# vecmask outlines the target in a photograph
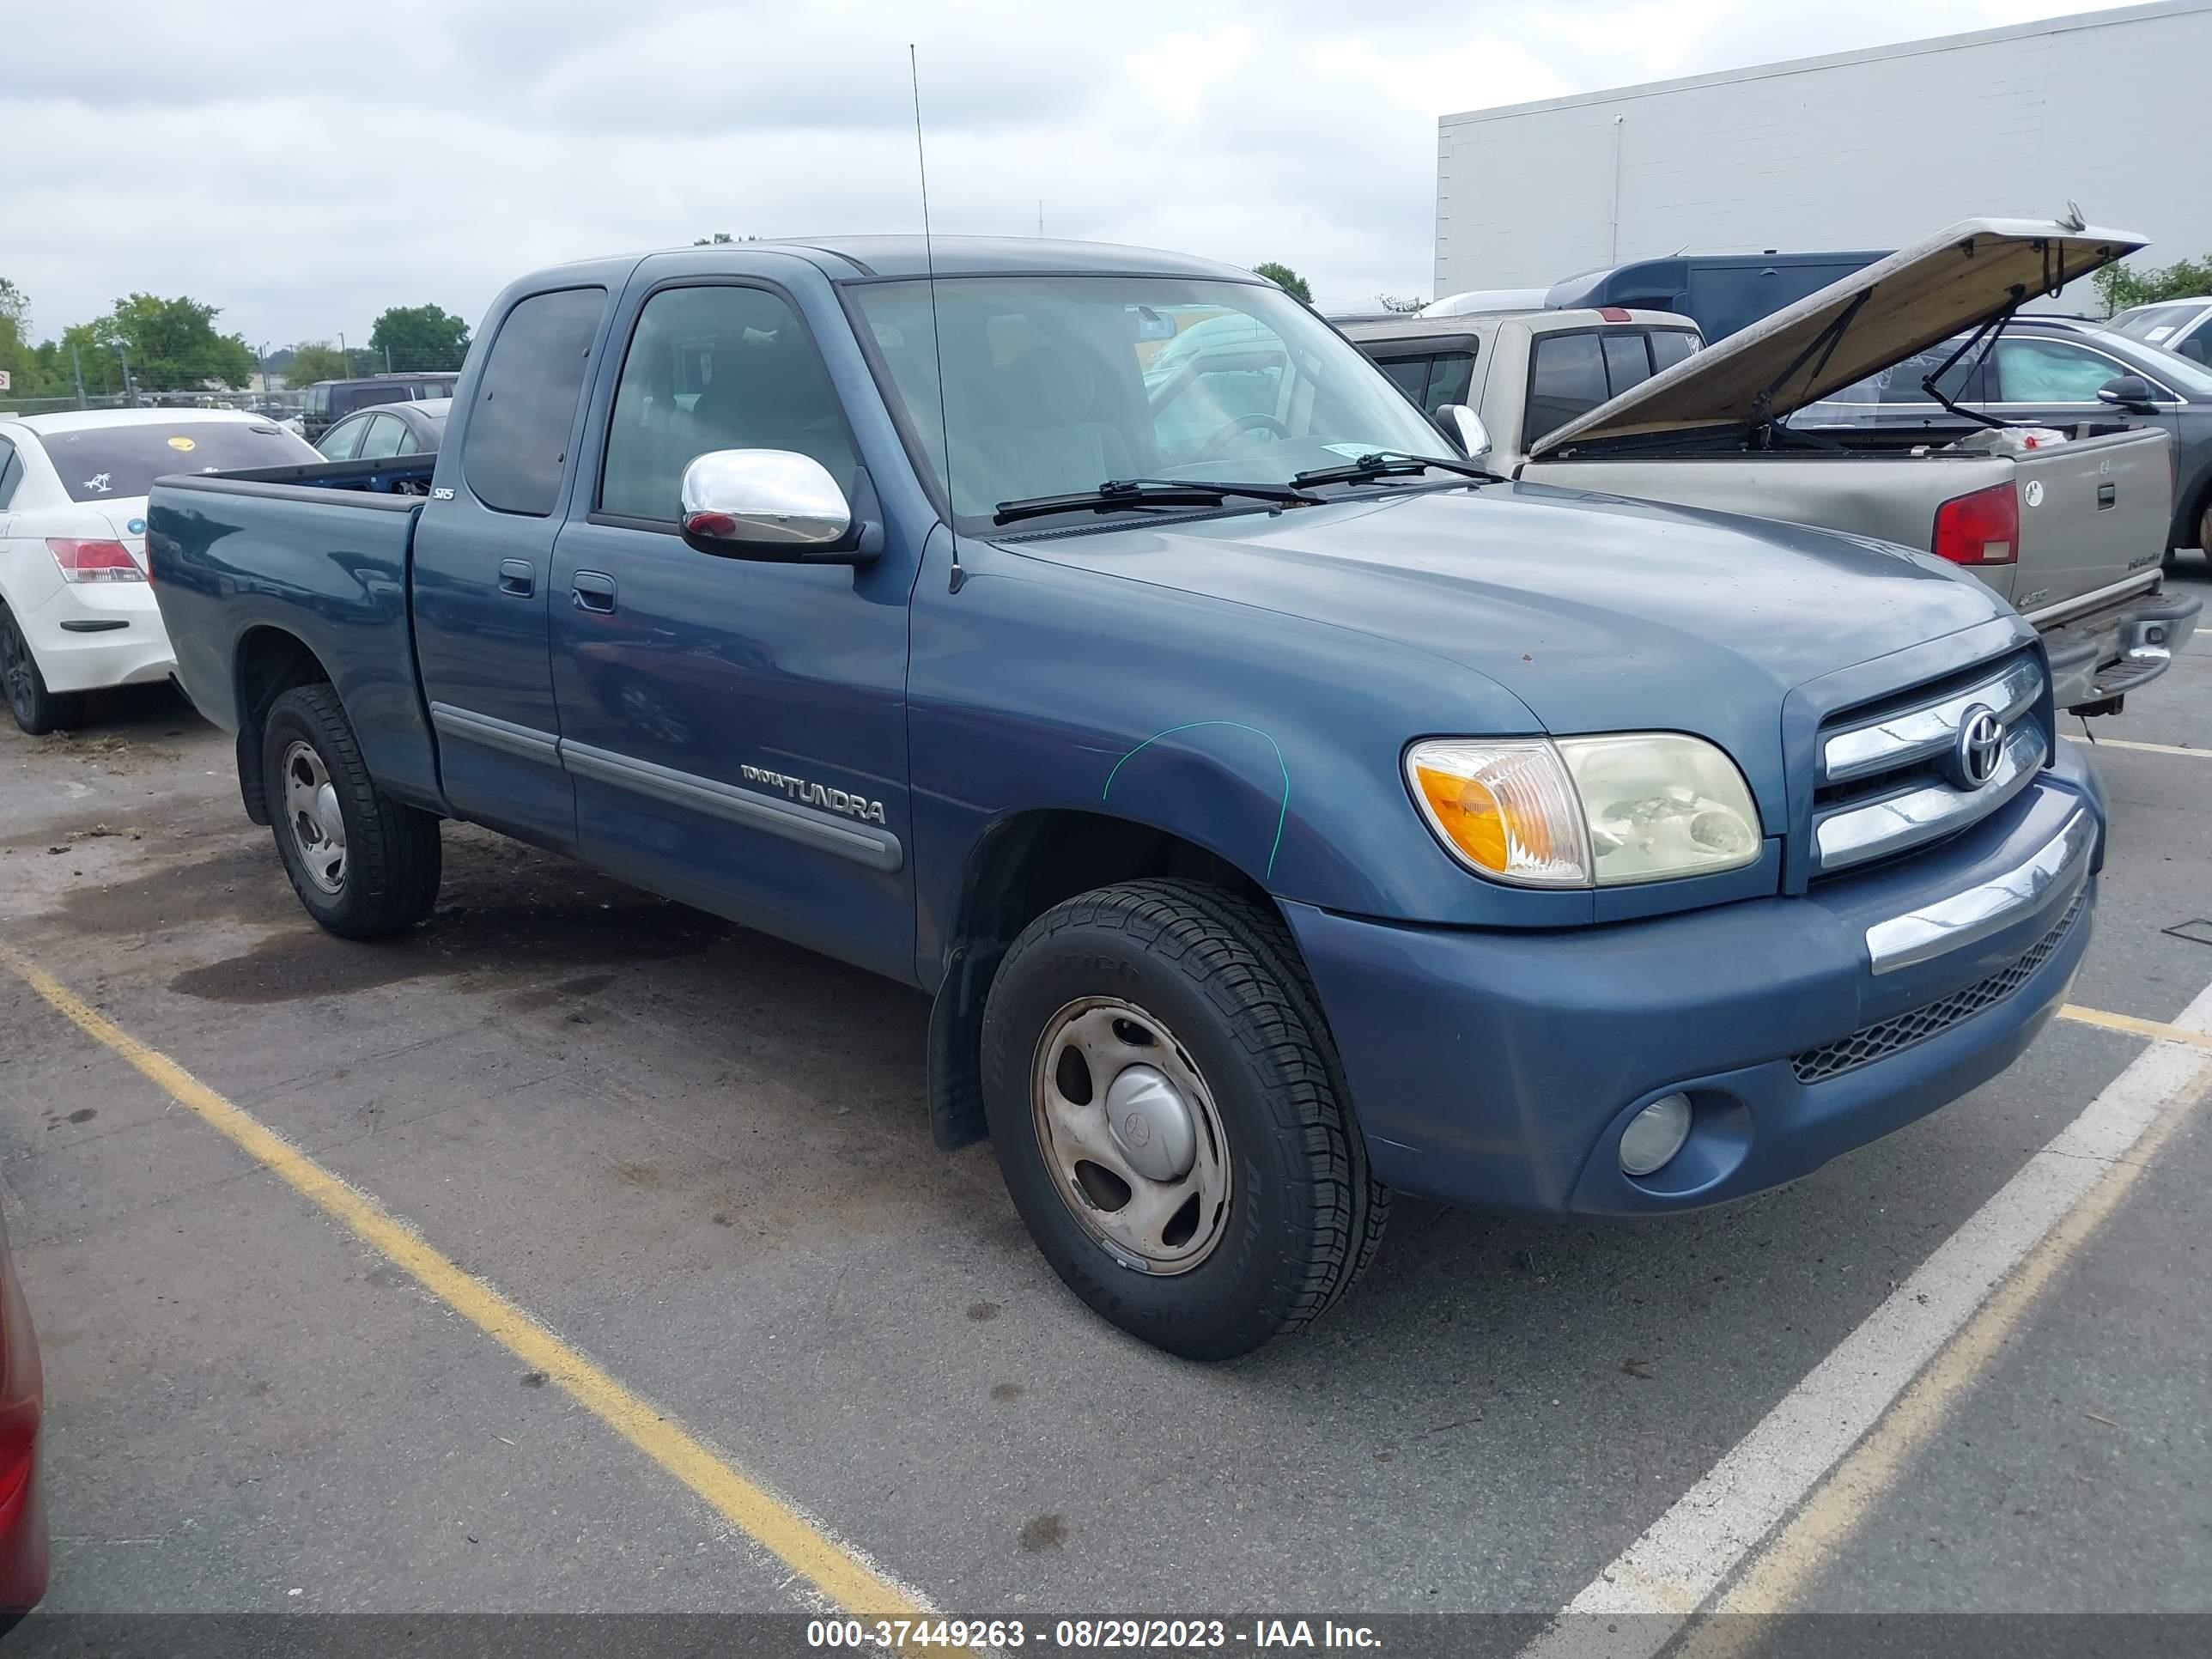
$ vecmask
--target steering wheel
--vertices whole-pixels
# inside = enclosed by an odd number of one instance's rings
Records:
[[[1200,445],[1194,459],[1200,461],[1212,460],[1226,451],[1234,439],[1251,431],[1268,430],[1278,439],[1287,439],[1290,435],[1287,426],[1272,415],[1263,412],[1251,412],[1234,417],[1218,428]]]

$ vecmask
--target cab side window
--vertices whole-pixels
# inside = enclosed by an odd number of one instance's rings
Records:
[[[0,437],[0,510],[5,510],[9,506],[19,485],[23,471],[23,465],[11,441]]]
[[[647,299],[632,333],[611,415],[597,507],[609,515],[672,524],[678,516],[682,474],[693,459],[712,451],[738,448],[781,449],[806,454],[821,463],[849,495],[859,466],[835,389],[799,316],[783,298],[765,289],[734,286],[691,286],[666,289]]]
[[[1447,349],[1413,356],[1376,361],[1376,367],[1415,404],[1432,418],[1444,405],[1465,402],[1471,382],[1474,356],[1471,350]]]
[[[573,422],[589,366],[589,352],[605,302],[605,289],[592,286],[533,295],[516,304],[502,322],[477,387],[462,451],[463,474],[475,496],[495,511],[540,517],[550,514],[559,496]]]

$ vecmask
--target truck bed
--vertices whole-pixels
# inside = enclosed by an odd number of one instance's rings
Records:
[[[1901,447],[1894,433],[1849,431],[1819,434],[1836,447],[1770,450],[1607,446],[1528,462],[1519,476],[1529,481],[1756,515],[1871,536],[1927,550],[1930,547],[1937,507],[1959,496],[2010,482],[2017,486],[2020,545],[2014,562],[1966,567],[2025,611],[2061,607],[2139,575],[2143,588],[2157,580],[2171,510],[2170,438],[2160,430],[2134,428],[2069,441],[2048,448],[2008,455],[1942,447],[1942,437]]]
[[[179,681],[202,714],[228,731],[252,726],[256,630],[264,630],[270,650],[289,635],[305,641],[327,669],[353,719],[365,762],[394,793],[428,805],[441,799],[435,754],[417,679],[408,597],[412,535],[435,456],[415,455],[374,461],[331,463],[157,478],[148,502],[148,557],[177,653]],[[259,757],[240,754],[241,781],[258,775]]]

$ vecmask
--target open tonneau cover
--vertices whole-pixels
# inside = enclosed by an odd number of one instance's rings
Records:
[[[2037,295],[2050,293],[2147,245],[2145,236],[2057,221],[1970,218],[1889,256],[1748,326],[1549,434],[1530,448],[1534,458],[1602,439],[1743,427],[1747,422],[1776,419],[1984,323]]]

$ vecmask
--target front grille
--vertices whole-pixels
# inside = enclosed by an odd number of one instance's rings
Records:
[[[2031,783],[2049,757],[2042,663],[2030,653],[2019,652],[1871,705],[1858,708],[1824,723],[1817,742],[1810,873],[1816,878],[1886,859],[1954,834],[1990,815]],[[1954,757],[1962,723],[1976,707],[1990,709],[2000,724],[1996,771],[1978,784],[1957,775]]]
[[[2018,960],[1981,981],[1923,1006],[1862,1028],[1843,1039],[1799,1054],[1790,1062],[1798,1081],[1803,1085],[1822,1081],[1870,1064],[1934,1036],[2008,999],[2057,951],[2085,906],[2086,890],[2069,907],[2058,921]]]

